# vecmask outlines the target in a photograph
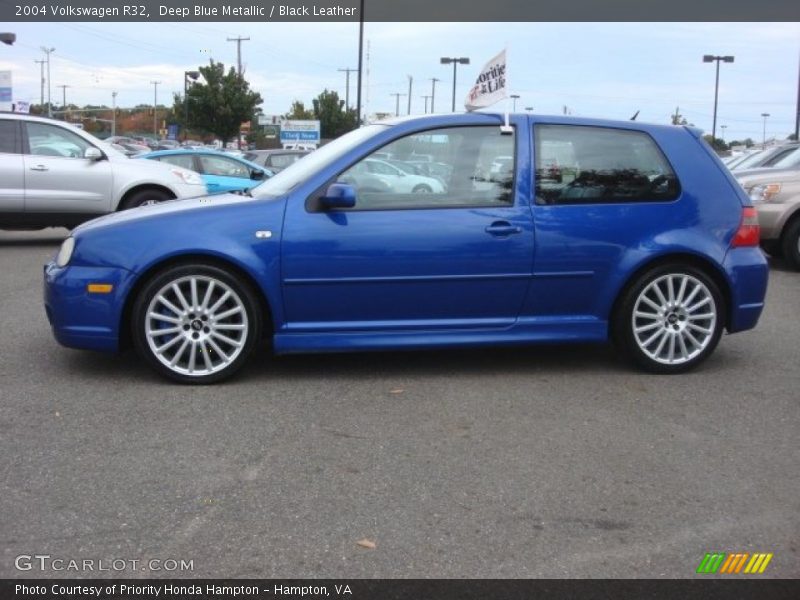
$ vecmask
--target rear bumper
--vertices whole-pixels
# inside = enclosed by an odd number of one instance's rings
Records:
[[[59,343],[67,347],[105,351],[115,351],[119,349],[120,325],[125,296],[132,283],[133,274],[124,269],[69,266],[61,269],[52,262],[44,266],[44,307],[54,335]],[[101,294],[87,292],[87,286],[93,283],[104,283],[113,285],[113,292]]]
[[[734,248],[729,251],[725,259],[724,266],[731,284],[731,302],[728,329],[729,333],[747,330],[755,327],[763,310],[768,280],[768,264],[760,248]]]

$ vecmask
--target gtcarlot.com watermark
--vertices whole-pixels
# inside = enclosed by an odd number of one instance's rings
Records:
[[[15,568],[19,571],[48,572],[78,572],[82,573],[103,572],[115,572],[119,573],[128,572],[190,572],[194,570],[194,559],[153,558],[145,559],[113,558],[71,558],[52,556],[48,554],[23,554],[17,556],[14,561]]]

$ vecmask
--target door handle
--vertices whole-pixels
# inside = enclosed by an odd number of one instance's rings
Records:
[[[39,164],[41,165],[37,165],[30,167],[30,170],[35,171],[47,171],[49,170],[47,166],[43,165]]]
[[[493,223],[485,228],[485,231],[491,235],[500,237],[514,234],[518,234],[522,232],[522,228],[518,226],[514,226],[505,221],[499,221]]]

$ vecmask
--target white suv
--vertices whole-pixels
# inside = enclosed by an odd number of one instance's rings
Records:
[[[53,226],[73,227],[82,222],[103,214],[168,199],[198,196],[207,192],[200,176],[193,171],[153,161],[132,161],[123,154],[91,135],[64,122],[18,113],[0,113],[0,229],[31,229]]]

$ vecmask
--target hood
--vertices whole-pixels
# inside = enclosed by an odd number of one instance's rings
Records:
[[[107,227],[162,217],[168,215],[187,214],[211,208],[254,202],[253,197],[229,193],[213,195],[204,195],[191,198],[170,200],[151,205],[142,206],[105,215],[82,224],[74,230],[75,234]]]

